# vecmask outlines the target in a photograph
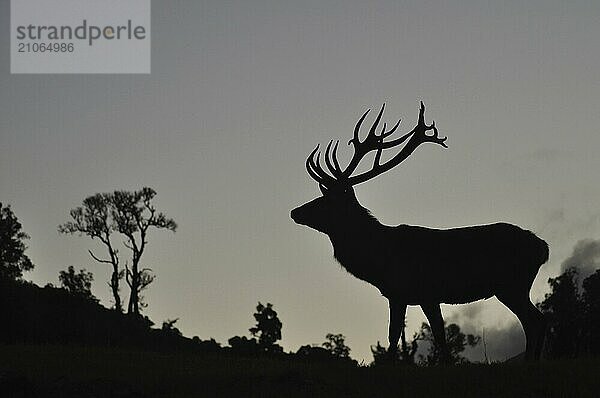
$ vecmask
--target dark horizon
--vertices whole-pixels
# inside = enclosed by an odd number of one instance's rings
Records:
[[[385,225],[408,224],[442,228],[506,221],[533,231],[550,244],[550,259],[535,280],[530,297],[539,302],[548,290],[547,279],[558,275],[571,256],[588,254],[584,261],[592,270],[600,264],[595,251],[573,251],[579,241],[600,238],[600,188],[597,184],[600,100],[594,83],[599,81],[598,3],[584,2],[535,1],[524,4],[488,4],[467,0],[456,3],[328,2],[152,2],[152,71],[151,75],[10,75],[8,34],[0,37],[0,51],[7,55],[0,64],[0,201],[11,205],[30,237],[28,253],[37,268],[24,277],[41,285],[58,282],[58,272],[71,265],[94,272],[93,293],[110,307],[109,269],[90,260],[87,250],[100,247],[90,239],[58,235],[57,226],[69,220],[69,210],[96,192],[153,187],[157,192],[156,203],[180,224],[176,234],[152,234],[145,260],[158,277],[147,293],[147,315],[158,322],[179,317],[178,326],[186,336],[213,337],[221,342],[248,329],[256,301],[274,303],[284,324],[282,344],[287,351],[308,343],[321,343],[326,333],[343,333],[355,359],[371,360],[370,345],[387,340],[387,302],[376,289],[341,272],[326,238],[293,224],[288,212],[320,194],[316,185],[306,174],[304,163],[312,148],[333,138],[345,144],[359,115],[387,102],[385,122],[392,126],[401,116],[401,134],[413,128],[421,99],[450,148],[420,148],[401,166],[356,189],[357,198]],[[495,298],[484,303],[442,307],[445,317],[471,332],[507,330],[512,337],[516,320]],[[487,349],[510,357],[520,350],[498,332],[497,343],[490,337]],[[408,308],[408,336],[425,320],[419,308]],[[9,31],[9,0],[0,0],[0,26]],[[340,145],[340,159],[350,158],[350,146]]]

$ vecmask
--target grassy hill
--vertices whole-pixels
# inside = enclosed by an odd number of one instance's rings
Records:
[[[95,301],[71,294],[66,290],[49,286],[41,287],[31,283],[0,280],[0,318],[2,322],[0,329],[0,344],[44,344],[101,346],[171,351],[209,351],[215,348],[206,342],[195,341],[178,334],[152,327],[153,323],[148,318],[126,315],[104,307]]]
[[[367,396],[428,397],[597,397],[600,390],[599,360],[553,361],[536,364],[518,363],[427,368],[383,367],[358,367],[344,364],[304,362],[287,358],[243,358],[224,354],[173,353],[78,346],[2,345],[0,351],[0,397],[179,397],[224,396],[286,397],[325,396],[363,397]]]
[[[468,365],[452,367],[412,367],[392,366],[360,367],[351,361],[327,360],[314,356],[280,354],[271,356],[260,355],[248,356],[241,351],[220,348],[213,342],[188,339],[171,331],[152,328],[149,320],[127,316],[105,308],[93,301],[71,295],[63,289],[13,282],[0,284],[0,313],[3,324],[0,328],[0,397],[83,397],[193,397],[216,396],[295,397],[387,397],[600,397],[600,359],[524,363],[520,361],[490,365]]]

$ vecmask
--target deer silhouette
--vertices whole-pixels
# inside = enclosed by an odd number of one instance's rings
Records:
[[[378,134],[379,126],[385,107],[384,103],[366,136],[361,142],[359,134],[361,126],[370,111],[366,111],[358,121],[348,145],[352,144],[354,153],[346,168],[342,169],[337,157],[338,142],[330,141],[323,155],[327,171],[320,164],[321,153],[318,144],[305,161],[307,172],[318,184],[323,195],[291,211],[291,217],[296,223],[307,226],[325,234],[330,238],[336,259],[352,275],[377,287],[389,302],[389,353],[395,353],[403,329],[407,305],[419,305],[428,319],[443,360],[448,358],[442,314],[440,308],[440,303],[453,304],[466,303],[495,296],[519,318],[526,336],[525,359],[539,359],[544,339],[546,323],[542,314],[530,301],[529,291],[541,265],[548,261],[549,251],[548,244],[533,233],[507,223],[499,223],[448,229],[435,229],[410,225],[388,226],[382,224],[365,208],[360,205],[354,193],[353,186],[371,179],[391,169],[409,157],[418,146],[424,143],[432,143],[447,148],[446,138],[440,138],[434,121],[429,126],[424,121],[425,105],[421,102],[417,125],[409,132],[395,139],[390,138],[400,125],[400,120],[388,131],[385,123]],[[372,168],[361,173],[354,174],[362,159],[373,151],[374,157]],[[401,149],[386,162],[381,162],[382,151],[402,145]]]

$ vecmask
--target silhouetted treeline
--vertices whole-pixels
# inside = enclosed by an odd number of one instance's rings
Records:
[[[186,338],[170,329],[152,329],[153,322],[146,317],[124,314],[109,310],[101,305],[95,300],[71,292],[66,289],[53,287],[49,285],[43,288],[31,283],[15,280],[2,279],[0,283],[0,311],[3,322],[0,328],[0,343],[69,344],[77,344],[162,350],[215,351],[219,349],[219,343]]]
[[[153,328],[154,323],[147,317],[120,313],[102,306],[96,299],[65,288],[59,288],[49,285],[41,287],[29,282],[5,279],[0,281],[0,312],[3,322],[0,332],[0,344],[52,344],[101,346],[139,349],[157,351],[179,351],[253,357],[271,356],[320,362],[327,361],[339,361],[356,365],[356,361],[349,358],[349,349],[344,343],[344,337],[340,334],[328,334],[323,347],[303,346],[295,353],[285,353],[282,347],[275,343],[281,336],[282,324],[271,304],[263,305],[259,302],[255,315],[256,325],[250,329],[255,337],[251,338],[236,336],[229,339],[230,347],[223,347],[213,339],[202,340],[196,336],[192,338],[184,337],[181,332],[175,325],[177,319],[163,321],[161,328]]]
[[[549,323],[547,332],[545,349],[547,358],[573,358],[600,355],[600,270],[597,270],[580,283],[580,273],[576,267],[569,267],[559,276],[548,280],[552,291],[546,295],[545,299],[537,305],[545,315]]]

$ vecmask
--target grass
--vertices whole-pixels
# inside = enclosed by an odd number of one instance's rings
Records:
[[[412,397],[600,397],[600,360],[549,361],[538,363],[515,363],[427,368],[385,367],[356,367],[339,364],[310,363],[284,358],[242,358],[224,355],[205,356],[177,353],[171,354],[92,347],[12,345],[0,347],[0,397],[194,397],[217,396],[278,397],[312,397],[316,396],[377,397],[381,396]]]

